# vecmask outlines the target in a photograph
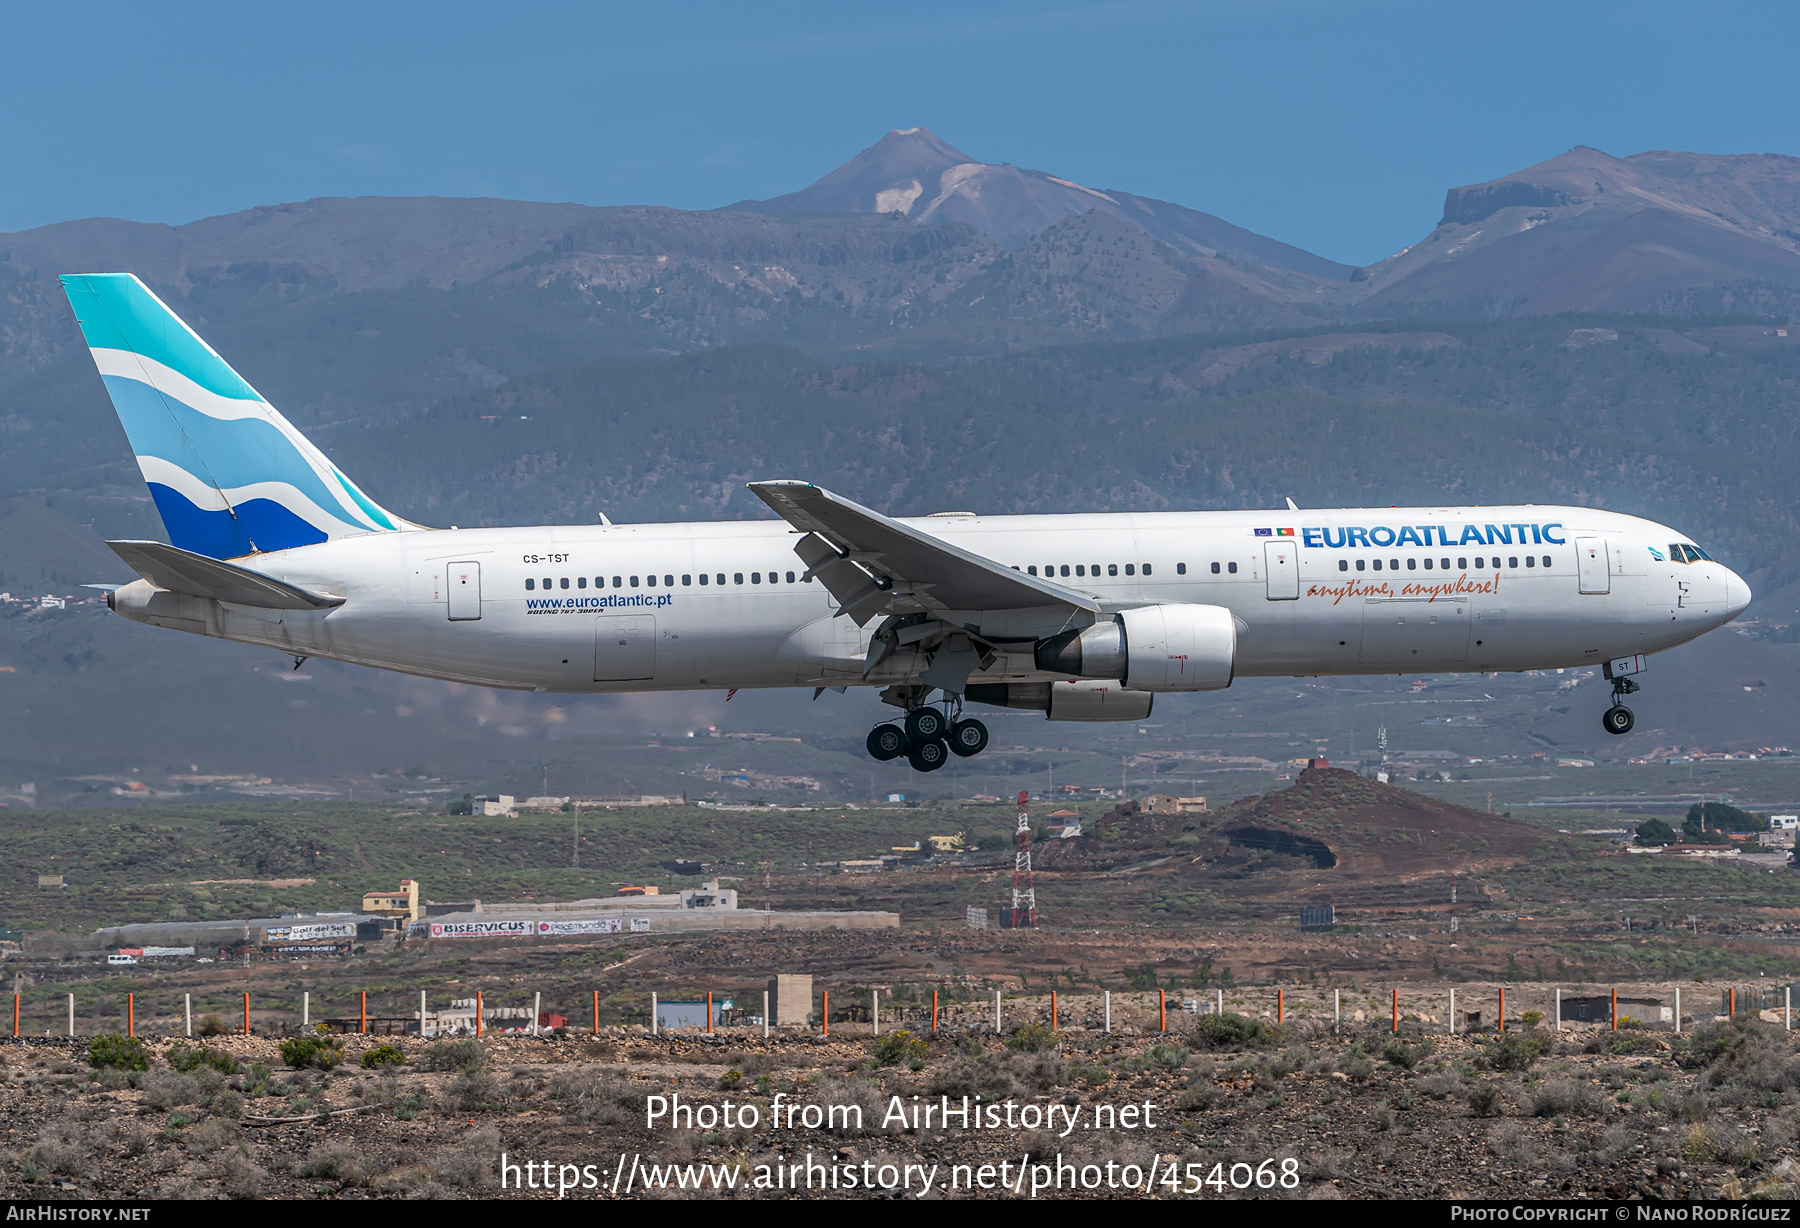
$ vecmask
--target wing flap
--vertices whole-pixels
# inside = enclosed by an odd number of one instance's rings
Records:
[[[1001,610],[1053,606],[1100,612],[1100,602],[1077,591],[1025,574],[951,544],[814,485],[797,481],[751,482],[748,487],[797,530],[806,534],[795,550],[851,617],[861,625],[880,614],[958,610]]]
[[[344,597],[312,591],[255,571],[166,544],[152,541],[113,541],[107,543],[121,559],[152,585],[164,590],[246,606],[273,609],[328,609],[344,604]]]

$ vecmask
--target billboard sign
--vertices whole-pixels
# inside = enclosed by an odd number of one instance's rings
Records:
[[[623,933],[624,923],[620,918],[538,921],[535,931],[540,935],[548,936]]]
[[[454,938],[460,937],[495,938],[525,937],[532,933],[533,923],[521,920],[496,920],[492,921],[452,922],[433,922],[430,926],[431,937]]]
[[[267,927],[265,937],[268,942],[298,941],[312,941],[337,938],[355,938],[356,926],[354,922],[332,922]]]

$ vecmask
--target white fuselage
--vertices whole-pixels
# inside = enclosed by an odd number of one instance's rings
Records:
[[[1750,600],[1746,583],[1718,562],[1670,560],[1687,536],[1647,520],[1582,507],[1515,507],[928,517],[902,522],[966,550],[1090,595],[1108,609],[1167,602],[1224,606],[1237,620],[1237,676],[1509,671],[1595,663],[1674,647],[1732,619]],[[155,600],[122,600],[114,608],[139,621],[348,662],[485,686],[571,692],[874,685],[914,681],[926,663],[917,653],[898,651],[864,674],[871,631],[835,614],[836,604],[793,553],[797,535],[782,520],[378,532],[241,560],[270,576],[346,599],[323,611],[265,610],[158,592]],[[1016,641],[971,681],[1046,681],[1056,677],[1035,670],[1030,635],[1007,637],[1005,612],[957,611],[950,617],[993,639]]]

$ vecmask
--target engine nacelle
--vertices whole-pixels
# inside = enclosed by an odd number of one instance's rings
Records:
[[[1116,616],[1125,641],[1127,660],[1124,683],[1137,692],[1186,692],[1224,689],[1231,685],[1235,668],[1236,622],[1228,609],[1214,605],[1171,603],[1128,609]]]
[[[1003,707],[1044,711],[1049,720],[1091,722],[1144,720],[1152,712],[1153,696],[1146,692],[1127,689],[1118,681],[1081,679],[1073,682],[1036,683],[970,684],[964,697],[969,701]]]

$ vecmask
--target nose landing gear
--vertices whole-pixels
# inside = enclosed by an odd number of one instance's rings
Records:
[[[952,719],[950,712],[922,705],[909,710],[901,723],[884,722],[870,732],[865,744],[870,756],[878,761],[890,761],[904,755],[915,771],[932,772],[942,767],[952,753],[962,758],[976,755],[987,747],[989,736],[985,723],[971,718]]]
[[[1622,703],[1623,697],[1639,690],[1638,686],[1630,677],[1621,676],[1613,678],[1613,705],[1603,713],[1602,721],[1603,727],[1609,734],[1622,735],[1629,733],[1634,726],[1635,718],[1631,710]]]

